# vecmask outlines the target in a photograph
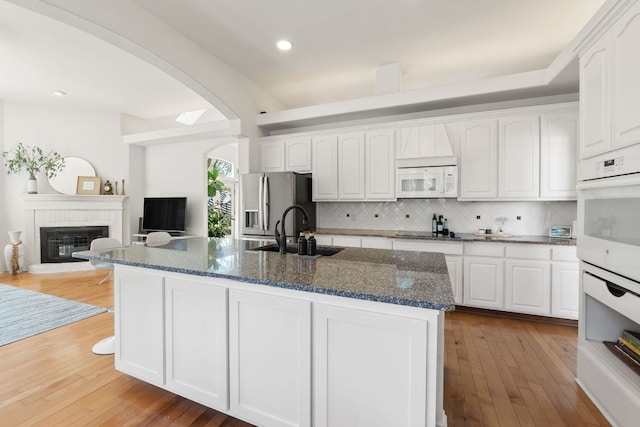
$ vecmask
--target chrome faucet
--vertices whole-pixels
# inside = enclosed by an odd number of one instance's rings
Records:
[[[286,239],[285,222],[286,216],[290,210],[295,209],[300,209],[303,215],[303,224],[309,224],[309,217],[307,212],[302,206],[298,205],[292,205],[287,207],[283,213],[281,220],[277,221],[275,227],[275,238],[277,242],[279,249],[280,254],[285,254],[286,250]],[[281,224],[281,232],[278,231],[278,224]]]

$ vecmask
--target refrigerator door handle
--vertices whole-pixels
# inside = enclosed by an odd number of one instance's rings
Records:
[[[263,203],[263,183],[264,177],[260,176],[262,177],[259,177],[258,200],[258,225],[260,229],[260,230],[264,230],[263,219],[263,212],[264,208]]]
[[[269,178],[265,176],[264,181],[264,187],[263,194],[264,192],[263,201],[263,216],[264,214],[263,223],[264,227],[263,230],[267,231],[269,228],[270,206],[270,197]]]

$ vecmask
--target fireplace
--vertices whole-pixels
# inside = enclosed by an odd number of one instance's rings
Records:
[[[97,238],[109,237],[109,226],[76,226],[74,227],[40,227],[40,254],[42,263],[54,263],[84,261],[71,256],[72,252],[89,250],[92,241]]]

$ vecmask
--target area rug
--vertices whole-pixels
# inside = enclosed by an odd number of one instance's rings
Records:
[[[54,296],[3,284],[0,284],[0,346],[78,321],[108,311],[103,308]]]

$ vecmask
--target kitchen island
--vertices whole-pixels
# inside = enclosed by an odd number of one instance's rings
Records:
[[[444,254],[374,249],[346,248],[331,256],[309,257],[257,250],[264,242],[198,238],[176,239],[161,247],[134,246],[107,251],[74,253],[77,258],[114,262],[116,369],[233,416],[261,426],[446,426],[442,402],[443,387],[444,311],[455,309]]]

